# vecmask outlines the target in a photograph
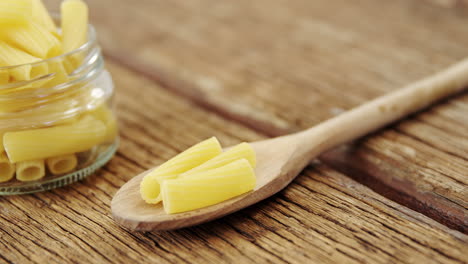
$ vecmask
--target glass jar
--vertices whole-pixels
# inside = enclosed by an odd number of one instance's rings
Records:
[[[91,174],[110,160],[116,151],[118,144],[117,122],[114,113],[114,87],[111,76],[105,68],[101,51],[96,39],[95,30],[90,26],[88,42],[78,49],[67,54],[30,64],[7,67],[0,67],[0,195],[20,194],[41,191],[63,186],[82,179]]]

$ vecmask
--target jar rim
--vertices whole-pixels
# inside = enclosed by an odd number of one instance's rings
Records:
[[[85,111],[89,111],[110,98],[113,93],[113,84],[109,74],[105,70],[101,50],[97,38],[97,33],[92,24],[88,24],[87,41],[75,50],[53,57],[30,63],[0,67],[0,72],[22,70],[31,71],[31,78],[25,80],[15,79],[11,82],[0,85],[0,131],[8,131],[12,129],[35,128],[38,124],[49,126],[74,117]],[[60,16],[53,12],[52,16],[59,25]],[[59,78],[53,83],[56,74],[61,74]],[[64,73],[66,77],[62,78]],[[67,96],[71,94],[75,96]]]
[[[26,66],[32,66],[32,67],[45,63],[66,58],[82,52],[86,50],[95,45],[97,41],[96,32],[96,31],[93,25],[89,24],[88,25],[88,38],[87,42],[76,49],[50,58],[44,59],[34,62],[15,65],[3,66],[0,67],[0,71],[5,70],[11,70],[16,68],[20,68]]]

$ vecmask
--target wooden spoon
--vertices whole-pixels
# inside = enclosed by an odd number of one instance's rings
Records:
[[[239,210],[262,200],[280,191],[292,181],[311,160],[323,152],[341,144],[358,138],[365,135],[412,113],[428,106],[436,101],[463,91],[468,84],[468,59],[467,59],[439,73],[369,102],[304,131],[289,135],[251,143],[257,155],[257,166],[256,170],[257,182],[256,188],[251,192],[212,206],[188,212],[176,214],[166,214],[163,209],[162,204],[154,205],[146,204],[140,196],[139,185],[142,179],[150,170],[135,177],[127,183],[117,192],[112,201],[111,208],[114,218],[119,224],[132,230],[139,230],[143,231],[175,229],[195,225],[216,219]]]

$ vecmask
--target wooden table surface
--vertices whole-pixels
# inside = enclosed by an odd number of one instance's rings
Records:
[[[327,153],[314,162],[286,189],[256,205],[210,223],[175,231],[134,233],[115,225],[110,214],[110,200],[120,186],[137,174],[160,163],[193,144],[211,136],[217,136],[224,145],[261,139],[307,128],[375,97],[444,68],[468,55],[468,6],[465,1],[450,0],[314,0],[231,0],[138,0],[89,0],[92,22],[97,28],[108,66],[116,82],[121,135],[121,146],[115,158],[96,174],[79,183],[43,193],[0,198],[0,262],[15,263],[333,263],[467,263],[468,259],[468,93],[463,93],[362,139]],[[55,11],[59,0],[48,0],[47,4]]]

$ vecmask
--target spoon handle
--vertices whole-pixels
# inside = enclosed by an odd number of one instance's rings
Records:
[[[311,158],[323,152],[346,142],[356,139],[387,125],[419,110],[426,108],[431,104],[439,100],[456,94],[468,87],[468,57],[462,61],[438,73],[408,85],[403,88],[377,98],[362,105],[350,110],[309,129],[302,131],[297,134],[300,138],[303,152],[308,153]]]

